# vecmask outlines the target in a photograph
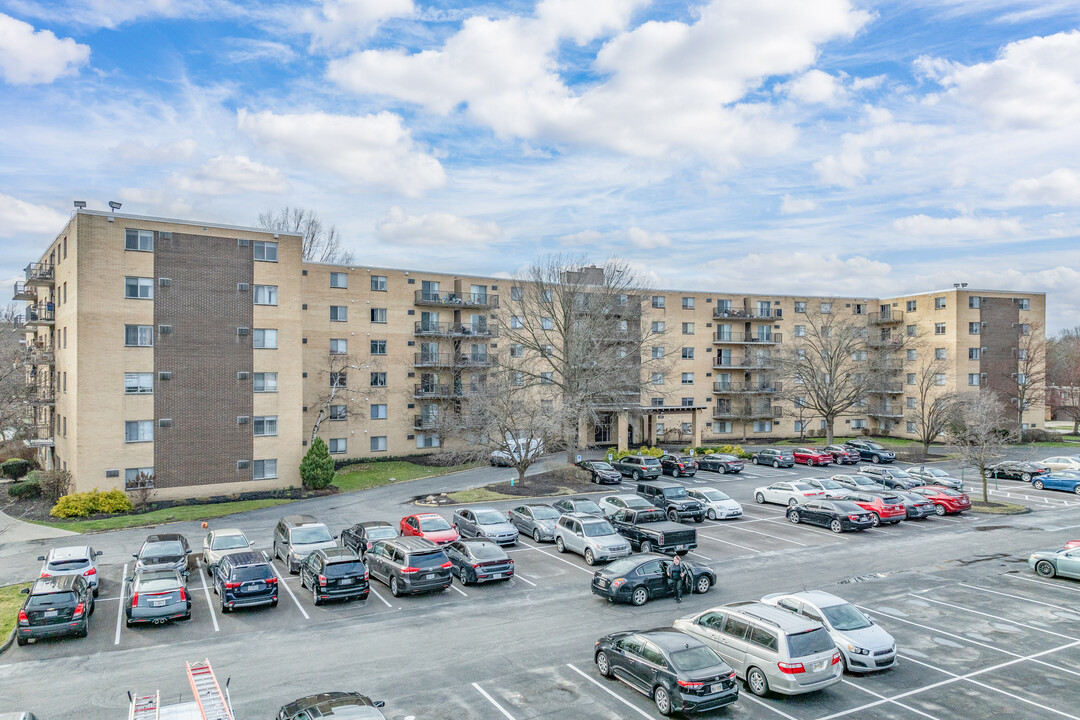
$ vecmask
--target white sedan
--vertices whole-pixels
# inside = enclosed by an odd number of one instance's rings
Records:
[[[211,531],[205,536],[203,541],[202,556],[204,565],[209,565],[217,562],[226,555],[246,550],[255,543],[247,539],[245,534],[240,529],[220,529]]]
[[[610,517],[620,510],[625,509],[648,509],[656,507],[650,502],[635,494],[618,494],[603,497],[597,502],[605,517]]]
[[[689,488],[686,494],[702,503],[706,510],[706,517],[711,520],[741,517],[743,513],[741,505],[735,500],[726,494],[714,488],[709,487]]]
[[[826,498],[826,492],[803,482],[777,482],[770,485],[757,488],[754,497],[758,504],[771,503],[795,506],[808,500],[818,500]]]
[[[824,479],[807,479],[806,484],[824,492],[827,498],[838,498],[843,497],[850,493],[851,489],[844,486],[832,479],[822,478]]]
[[[1043,459],[1041,463],[1048,466],[1052,471],[1073,470],[1080,470],[1080,456],[1056,456]]]

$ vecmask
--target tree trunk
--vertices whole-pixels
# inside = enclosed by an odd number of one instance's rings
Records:
[[[826,444],[829,445],[834,444],[835,437],[834,432],[833,419],[826,416]]]
[[[985,468],[980,467],[979,469],[982,479],[983,501],[989,503],[988,492],[988,482],[989,482]]]
[[[1075,435],[1080,435],[1080,415],[1074,417],[1074,426],[1072,434]]]
[[[528,466],[517,466],[518,477],[516,483],[516,484],[520,486],[524,486],[525,482],[526,473]]]
[[[923,446],[923,457],[925,461],[929,456],[929,448],[930,442],[924,439]]]

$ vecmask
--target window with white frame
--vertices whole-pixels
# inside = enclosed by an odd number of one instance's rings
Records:
[[[942,335],[946,334],[946,323],[935,323],[935,335]]]
[[[542,302],[549,303],[553,302],[553,293],[551,289],[545,289],[540,292],[540,297]]]
[[[832,309],[832,302],[822,302],[820,305],[820,313],[825,314],[831,313]]]
[[[510,357],[516,358],[520,358],[524,357],[524,345],[520,343],[514,343],[510,345]]]
[[[329,308],[329,319],[333,322],[343,322],[347,321],[347,314],[348,310],[347,306],[337,306],[331,305]]]
[[[271,285],[253,285],[253,296],[254,304],[259,305],[278,305],[278,287]]]
[[[795,337],[806,337],[806,325],[795,325],[793,329]]]
[[[913,361],[917,360],[917,349],[908,349],[906,352],[906,359],[909,361]]]
[[[524,386],[524,372],[520,371],[515,371],[511,373],[511,381],[512,385],[517,386]]]
[[[935,385],[942,386],[946,385],[947,380],[946,379],[946,375],[943,373],[935,373],[934,376],[934,381]]]
[[[387,308],[371,308],[370,313],[370,320],[372,323],[383,324],[387,323]]]
[[[125,421],[125,443],[153,442],[154,437],[154,424],[153,420],[141,420],[137,421]]]
[[[906,376],[906,383],[909,385],[914,385],[917,383],[916,374],[914,373],[908,373]]]
[[[863,350],[857,350],[852,353],[852,361],[863,361],[867,360],[867,351]]]
[[[387,372],[370,372],[370,387],[387,387]]]
[[[914,397],[906,397],[905,400],[905,405],[906,409],[916,409],[916,405],[917,399]]]
[[[656,422],[656,430],[659,435],[663,435],[665,431],[665,422]]]
[[[968,373],[968,382],[969,386],[980,386],[980,373]]]
[[[370,289],[373,291],[386,292],[388,288],[387,276],[375,275],[370,276]]]
[[[979,309],[981,305],[981,300],[980,296],[969,296],[969,309]]]
[[[370,439],[370,452],[385,452],[387,448],[387,440],[386,436],[372,436]]]
[[[681,407],[694,407],[694,397],[681,397]]]
[[[154,248],[154,235],[153,231],[127,228],[125,231],[125,250],[141,251],[152,252]]]
[[[657,359],[663,358],[665,355],[665,348],[661,346],[652,346],[652,358]]]
[[[347,438],[331,438],[328,442],[328,449],[330,454],[345,454],[347,451]]]
[[[694,359],[694,354],[695,348],[691,347],[684,347],[681,349],[682,359]]]
[[[329,387],[339,389],[347,387],[347,372],[342,371],[338,372],[329,372]]]
[[[853,419],[851,423],[851,428],[854,430],[861,430],[867,427],[865,419]]]
[[[906,325],[906,337],[917,337],[917,325]]]
[[[265,241],[253,241],[253,257],[255,261],[276,262],[278,258],[278,243]]]
[[[906,421],[906,432],[911,433],[916,433],[917,431],[916,426],[916,422],[912,421]]]
[[[681,374],[681,384],[685,385],[689,385],[694,383],[694,372],[685,372]]]
[[[270,393],[277,392],[277,372],[257,372],[253,374],[253,392],[268,392]]]
[[[773,425],[772,421],[764,420],[754,421],[753,427],[754,433],[767,433],[772,431]]]
[[[908,312],[912,312],[916,311],[917,305],[917,301],[913,300],[908,300],[910,301],[906,301],[906,309]]]
[[[129,276],[125,278],[125,298],[134,299],[153,299],[153,294],[154,282],[153,278],[139,277],[133,277]]]
[[[969,335],[979,335],[981,332],[981,322],[969,322]]]
[[[682,322],[682,334],[687,335],[691,335],[695,334],[695,322]]]
[[[524,318],[521,316],[511,316],[511,329],[520,329],[524,328]]]
[[[252,420],[253,435],[257,436],[277,436],[277,416],[254,416]]]
[[[713,432],[720,434],[730,434],[732,431],[732,421],[713,421],[712,426]]]
[[[387,419],[387,404],[371,404],[370,409],[369,418],[373,420],[382,419]]]
[[[664,385],[664,377],[663,373],[652,373],[651,378],[651,384],[656,385]]]
[[[523,300],[523,288],[518,286],[512,286],[510,290],[510,299],[513,301],[519,301]]]
[[[665,321],[653,321],[651,325],[652,331],[654,333],[661,333],[665,332]]]
[[[682,309],[694,309],[695,305],[695,298],[691,297],[682,297]]]
[[[664,398],[660,397],[652,397],[651,400],[651,405],[654,407],[664,407]]]
[[[801,421],[796,420],[795,422],[794,420],[794,432],[802,432],[804,423]]]
[[[137,468],[125,468],[125,490],[131,490],[138,489],[142,487],[153,487],[155,475],[153,467],[141,467]]]
[[[331,288],[340,288],[344,289],[348,287],[348,275],[344,272],[330,272],[329,277],[329,284]]]
[[[969,360],[979,360],[981,357],[981,348],[973,347],[969,349]]]
[[[547,371],[540,373],[541,385],[549,385],[553,384],[553,372]]]
[[[806,408],[806,396],[798,396],[794,398],[794,406],[797,408]]]
[[[253,479],[257,480],[264,479],[271,479],[277,477],[277,459],[259,459],[252,462],[253,470]]]
[[[665,308],[666,301],[665,296],[652,296],[651,301],[652,307],[660,309]]]
[[[549,317],[541,317],[541,325],[542,329],[547,330],[554,330],[554,322],[553,318]]]
[[[387,341],[383,339],[374,339],[369,341],[369,351],[371,355],[381,356],[387,354]]]
[[[329,421],[343,421],[347,420],[348,414],[347,404],[335,404],[329,406]]]
[[[943,360],[947,359],[947,348],[935,348],[935,360]]]
[[[348,340],[344,338],[330,338],[330,354],[337,355],[343,355],[348,353]]]
[[[1027,298],[1019,298],[1018,301],[1018,309],[1026,311],[1030,309],[1030,300]]]
[[[125,325],[125,346],[151,347],[154,343],[153,342],[154,329],[152,325]]]
[[[434,434],[418,434],[416,438],[417,446],[418,449],[436,448],[440,447],[440,440],[438,436]]]
[[[134,372],[132,373],[125,373],[124,384],[124,390],[125,394],[149,394],[153,393],[153,372]]]
[[[794,312],[799,313],[806,313],[807,302],[803,301],[796,301],[794,304]]]
[[[252,333],[253,343],[253,347],[257,349],[276,349],[278,345],[277,329],[253,329]]]
[[[1022,386],[1027,384],[1027,379],[1026,374],[1022,373],[1017,373],[1016,380],[1018,385]]]

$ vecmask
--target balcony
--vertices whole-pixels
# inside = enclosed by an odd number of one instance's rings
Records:
[[[32,426],[30,436],[27,443],[32,447],[52,447],[55,445],[53,435],[53,428],[48,424],[39,424]]]
[[[904,394],[903,383],[897,382],[895,383],[878,383],[872,386],[869,392],[876,394]]]
[[[23,317],[23,325],[28,328],[43,326],[53,326],[55,323],[55,312],[54,303],[40,303],[33,305],[28,305],[25,310]]]
[[[902,407],[886,405],[872,405],[866,410],[867,415],[874,417],[893,418],[904,418],[904,413]]]
[[[895,351],[903,348],[904,343],[902,338],[884,338],[871,336],[866,339],[868,347],[876,349],[881,349],[889,351]]]
[[[31,387],[31,392],[29,396],[29,402],[34,405],[41,406],[51,406],[55,404],[55,388],[50,384],[36,385]]]
[[[415,293],[414,304],[418,305],[455,308],[471,308],[494,309],[499,307],[499,296],[494,294],[476,293],[432,292],[426,292],[418,289]]]
[[[28,365],[39,366],[50,366],[55,364],[55,355],[53,351],[42,346],[38,346],[34,345],[27,348],[25,352],[24,363]]]
[[[746,309],[726,308],[719,306],[714,308],[714,319],[766,320],[771,320],[777,317],[776,310],[771,308],[767,310],[761,309]]]
[[[414,356],[414,367],[451,368],[484,368],[491,367],[497,359],[497,353],[486,353],[482,355],[477,355],[466,353],[439,353],[417,352]]]
[[[881,311],[869,314],[868,319],[869,324],[874,325],[885,325],[898,323],[902,323],[904,318],[904,311],[900,310],[891,310],[887,311]]]
[[[54,266],[50,263],[39,263],[30,263],[25,269],[26,287],[34,287],[41,286],[48,287],[53,285],[55,280],[55,273]]]
[[[713,365],[714,369],[725,369],[729,368],[740,369],[770,369],[775,367],[775,361],[770,357],[762,357],[750,356],[748,357],[736,357],[728,358],[714,357],[714,361]]]
[[[438,420],[437,416],[431,415],[414,415],[413,429],[418,430],[434,430],[438,428]]]
[[[716,381],[713,385],[713,392],[719,394],[763,394],[780,392],[782,389],[782,383],[778,382],[765,381],[757,382],[746,382]]]
[[[771,345],[782,343],[782,333],[772,333],[763,336],[757,333],[738,332],[734,331],[730,332],[725,332],[718,330],[715,334],[713,340],[714,344],[750,344]]]
[[[422,384],[414,384],[414,399],[421,399],[446,400],[462,399],[483,392],[483,386],[472,386],[469,388],[447,384]]]
[[[14,285],[13,298],[14,301],[26,301],[35,302],[37,299],[36,290],[25,283],[21,282],[16,282]]]
[[[426,322],[421,320],[414,323],[414,335],[427,337],[469,338],[484,339],[499,338],[498,328],[493,325],[479,325],[444,322]]]
[[[720,420],[746,420],[769,419],[778,419],[783,417],[783,408],[780,406],[773,406],[770,408],[759,408],[755,409],[747,408],[738,411],[726,406],[716,406],[713,410],[713,418]]]

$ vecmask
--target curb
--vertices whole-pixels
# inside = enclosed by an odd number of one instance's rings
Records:
[[[606,494],[604,491],[599,490],[594,492],[576,492],[564,494],[558,494],[535,496],[510,496],[497,500],[492,500],[489,502],[502,502],[512,500],[519,500],[523,501],[576,496],[585,496]],[[412,504],[419,507],[431,508],[454,507],[465,505],[476,504],[469,502],[453,502],[438,504],[433,504],[423,503],[418,500],[413,500]]]
[[[0,646],[0,653],[2,653],[6,650],[11,646],[15,639],[18,625],[16,625],[12,630],[9,636],[5,642]]]

